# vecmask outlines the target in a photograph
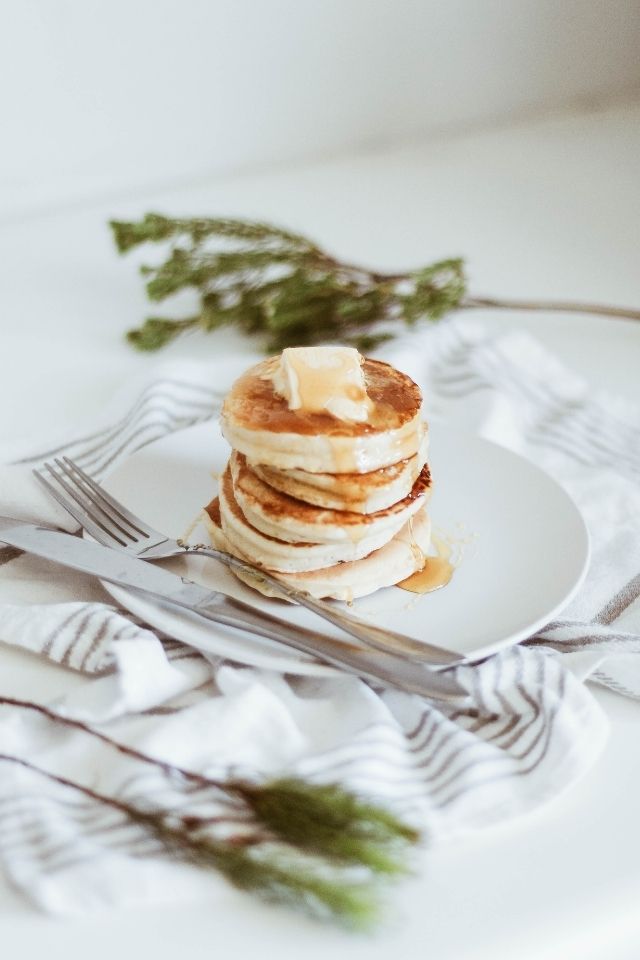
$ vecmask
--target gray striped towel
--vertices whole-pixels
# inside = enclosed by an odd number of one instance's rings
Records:
[[[532,810],[576,781],[595,761],[607,735],[607,722],[585,679],[638,699],[640,693],[640,415],[614,398],[597,395],[524,334],[490,339],[471,323],[455,322],[393,344],[383,354],[423,385],[432,417],[472,429],[535,460],[567,487],[582,509],[593,537],[593,563],[585,586],[561,616],[529,640],[474,667],[459,667],[456,674],[471,694],[471,705],[460,711],[395,691],[377,689],[352,677],[292,678],[200,655],[116,608],[96,582],[0,547],[0,640],[86,675],[86,680],[49,707],[62,716],[76,718],[147,754],[207,775],[299,775],[316,782],[337,782],[388,805],[421,825],[434,843]],[[120,814],[16,764],[0,760],[0,863],[9,880],[36,904],[54,913],[79,913],[105,907],[218,896],[221,881],[165,859],[154,840]],[[30,468],[52,453],[67,453],[99,478],[144,443],[217,414],[223,392],[243,361],[157,368],[148,382],[119,400],[97,428],[33,454],[6,450],[14,465],[0,468],[0,513],[70,524],[40,492],[30,478]],[[100,792],[190,812],[215,809],[217,829],[239,830],[248,812],[210,796],[206,786],[192,787],[162,770],[123,756],[81,730],[66,728],[22,706],[0,706],[0,754],[22,757],[60,775],[74,777]]]

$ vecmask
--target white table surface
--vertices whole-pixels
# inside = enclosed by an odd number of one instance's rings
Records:
[[[117,259],[104,223],[109,216],[134,217],[147,210],[256,216],[300,228],[348,259],[391,269],[459,253],[468,259],[473,291],[479,294],[562,297],[640,306],[640,105],[624,105],[601,112],[530,121],[519,126],[282,171],[169,188],[161,194],[102,198],[76,209],[49,209],[16,221],[0,220],[2,371],[0,379],[0,442],[49,439],[94,416],[123,379],[165,359],[135,353],[122,342],[121,331],[138,323],[147,309],[133,259]],[[111,913],[84,921],[58,922],[38,915],[6,887],[0,886],[1,954],[15,958],[135,956],[209,958],[221,952],[237,956],[320,957],[427,957],[436,960],[526,960],[533,958],[632,958],[640,954],[640,749],[640,706],[607,693],[596,693],[611,718],[611,736],[603,755],[582,782],[535,814],[425,855],[420,875],[401,885],[392,898],[396,916],[374,937],[359,938],[317,925],[229,890],[217,899],[169,909]],[[572,316],[475,313],[474,317],[492,331],[525,327],[594,384],[640,401],[640,324]],[[0,650],[0,692],[48,697],[83,680],[6,648]],[[193,336],[164,351],[166,359],[248,350],[235,335]]]

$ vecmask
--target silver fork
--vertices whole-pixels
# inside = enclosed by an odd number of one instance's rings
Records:
[[[262,570],[228,553],[204,546],[190,547],[152,528],[113,497],[68,457],[44,463],[49,479],[38,469],[33,471],[37,479],[67,512],[71,514],[85,531],[99,543],[148,561],[165,559],[192,553],[213,558],[230,568],[241,570],[267,585],[282,598],[298,603],[370,647],[387,652],[401,655],[436,668],[450,666],[466,662],[461,655],[432,644],[422,642],[400,633],[383,629],[292,587]]]

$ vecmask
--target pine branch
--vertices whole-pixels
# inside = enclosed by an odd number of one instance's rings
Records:
[[[310,857],[294,846],[273,842],[266,837],[245,835],[220,840],[202,831],[200,822],[186,818],[181,822],[163,810],[147,809],[101,793],[68,778],[52,773],[21,757],[0,753],[0,761],[18,765],[50,781],[84,795],[94,803],[114,809],[159,841],[166,854],[184,863],[219,872],[237,888],[256,894],[263,900],[284,904],[300,909],[320,919],[330,919],[353,929],[367,929],[377,920],[380,906],[378,889],[370,877],[354,876],[326,858]]]
[[[221,841],[204,832],[211,821],[198,816],[181,816],[161,810],[144,809],[116,797],[106,796],[76,782],[44,770],[19,757],[0,755],[0,760],[16,763],[69,788],[73,788],[95,801],[113,807],[152,833],[170,854],[188,862],[220,871],[235,885],[265,897],[300,906],[316,914],[328,916],[352,926],[361,926],[374,921],[379,899],[375,876],[405,873],[408,847],[420,840],[417,832],[383,809],[366,802],[334,785],[316,785],[293,779],[261,784],[211,778],[157,759],[120,742],[81,721],[61,715],[47,706],[16,698],[0,697],[0,705],[36,712],[58,725],[85,733],[131,759],[154,766],[169,777],[217,789],[222,797],[240,799],[255,820],[255,832]],[[350,875],[355,867],[359,872],[357,879]]]
[[[129,332],[128,340],[141,350],[155,350],[197,325],[208,331],[227,324],[261,339],[266,350],[276,352],[287,346],[340,340],[367,351],[393,335],[390,329],[402,318],[409,325],[422,318],[436,320],[458,304],[466,289],[462,260],[448,260],[409,274],[384,274],[339,261],[302,236],[264,223],[225,219],[173,219],[149,213],[138,223],[111,221],[116,246],[121,253],[145,243],[168,243],[167,257],[159,263],[141,267],[150,301],[162,301],[187,288],[197,291],[200,301],[199,314],[183,319],[148,318],[141,328]]]
[[[115,242],[120,254],[146,243],[168,244],[168,257],[157,265],[142,267],[149,299],[157,303],[184,289],[193,289],[200,297],[199,313],[183,319],[149,317],[141,327],[126,334],[129,341],[140,350],[156,350],[187,331],[200,327],[208,331],[227,325],[260,339],[267,352],[278,352],[285,347],[339,341],[366,351],[393,337],[400,321],[410,326],[422,321],[436,322],[453,310],[490,308],[590,313],[640,320],[640,311],[618,307],[560,301],[504,300],[469,296],[462,258],[442,260],[419,270],[395,273],[378,272],[338,260],[301,235],[269,224],[225,218],[171,218],[150,212],[139,222],[110,221]]]

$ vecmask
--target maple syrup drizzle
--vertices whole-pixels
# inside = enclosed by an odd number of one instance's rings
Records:
[[[181,540],[186,544],[188,544],[192,534],[195,529],[202,521],[202,512],[200,512],[193,520],[183,534]]]
[[[444,587],[452,578],[455,569],[449,561],[441,557],[436,556],[427,557],[423,568],[397,584],[401,589],[418,594],[425,594]]]
[[[357,471],[357,459],[354,451],[352,445],[347,446],[336,438],[328,435],[327,439],[333,462],[335,473],[351,473]]]
[[[441,588],[450,582],[455,571],[455,567],[451,561],[452,548],[449,543],[434,535],[431,540],[437,551],[437,556],[421,556],[424,562],[422,568],[396,585],[402,589],[417,594],[425,594]],[[419,550],[414,540],[411,547],[415,554],[414,546]]]

